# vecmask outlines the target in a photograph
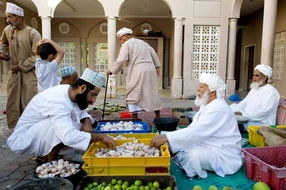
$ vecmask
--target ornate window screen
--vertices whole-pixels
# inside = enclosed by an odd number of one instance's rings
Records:
[[[273,66],[273,76],[272,78],[276,80],[282,80],[283,66],[284,56],[285,38],[286,31],[282,31],[284,32],[280,32],[276,34],[275,33],[274,49]]]
[[[198,80],[200,75],[202,72],[211,73],[217,73],[218,67],[218,59],[219,53],[218,55],[219,45],[219,26],[194,26],[193,33],[193,50],[192,71],[192,80]]]
[[[105,73],[106,70],[108,66],[108,44],[106,43],[94,43],[94,52],[93,50],[94,56],[94,71],[98,72],[99,73]]]
[[[61,69],[66,66],[74,66],[75,68],[75,43],[73,42],[56,42],[63,50],[65,53],[64,57],[60,65],[60,69]]]

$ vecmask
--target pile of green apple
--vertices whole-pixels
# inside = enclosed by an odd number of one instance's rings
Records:
[[[88,183],[84,189],[85,190],[172,190],[172,188],[170,187],[161,187],[160,183],[156,181],[154,182],[148,182],[147,184],[143,184],[141,180],[135,180],[134,183],[129,183],[128,181],[124,181],[124,182],[121,180],[113,179],[109,182],[105,182],[97,183],[99,182]]]

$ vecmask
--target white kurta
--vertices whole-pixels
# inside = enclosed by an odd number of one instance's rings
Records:
[[[50,62],[46,60],[42,60],[41,58],[37,58],[35,65],[37,80],[38,78],[38,91],[41,92],[51,87],[55,86],[59,84],[58,80],[57,71],[59,67],[59,65],[55,58],[54,60]]]
[[[272,85],[268,84],[265,85],[256,89],[252,89],[244,99],[238,104],[234,104],[230,105],[231,109],[235,112],[241,112],[243,116],[247,116],[250,120],[248,124],[249,125],[275,125],[276,123],[276,115],[280,97],[278,92]]]
[[[241,137],[235,116],[224,99],[220,99],[216,99],[205,106],[201,106],[199,111],[193,118],[193,122],[185,129],[178,130],[173,132],[168,132],[166,133],[170,147],[173,153],[178,152],[177,157],[179,163],[186,172],[189,177],[192,177],[198,175],[203,178],[207,177],[206,169],[209,170],[208,166],[204,167],[204,165],[209,165],[214,172],[222,177],[227,174],[232,174],[239,170],[243,162],[243,157],[240,143]]]
[[[109,69],[113,74],[117,74],[121,69],[121,68],[126,67],[126,82],[127,96],[126,98],[127,104],[135,104],[142,108],[143,110],[148,111],[155,111],[161,109],[160,99],[158,91],[158,78],[157,74],[156,67],[160,67],[160,63],[156,53],[152,47],[144,41],[137,39],[131,38],[124,43],[121,48],[117,59]]]
[[[30,102],[24,111],[17,124],[14,131],[7,141],[8,145],[12,151],[18,154],[23,154],[45,156],[51,151],[53,147],[62,142],[65,145],[76,149],[85,150],[87,149],[91,138],[91,134],[86,132],[80,131],[81,125],[80,120],[87,117],[91,118],[86,111],[80,110],[76,103],[72,102],[69,97],[68,92],[69,85],[60,85],[48,89],[36,95]]]

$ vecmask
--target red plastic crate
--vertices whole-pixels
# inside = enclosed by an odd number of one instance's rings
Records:
[[[250,148],[246,148],[242,150],[246,158],[247,176],[250,180],[260,181],[264,182],[269,185],[272,190],[286,190],[286,146],[273,146],[271,147]]]

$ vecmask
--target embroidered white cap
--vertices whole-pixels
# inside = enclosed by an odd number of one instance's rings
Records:
[[[80,78],[99,88],[101,88],[105,86],[106,81],[106,77],[103,75],[95,72],[88,68],[86,68],[84,72]]]
[[[272,76],[272,68],[269,66],[265,64],[260,64],[256,66],[254,70],[258,70],[269,78],[273,77]]]
[[[24,16],[24,10],[18,6],[12,3],[7,2],[6,5],[6,11],[4,12],[14,14],[20,16]]]
[[[132,34],[134,32],[130,29],[125,27],[123,28],[121,28],[117,33],[117,37],[119,38],[123,36],[124,35],[128,34]]]
[[[61,69],[60,73],[61,71],[61,76],[63,77],[73,74],[75,71],[76,73],[75,67],[71,66],[67,66],[65,67],[62,69]]]

